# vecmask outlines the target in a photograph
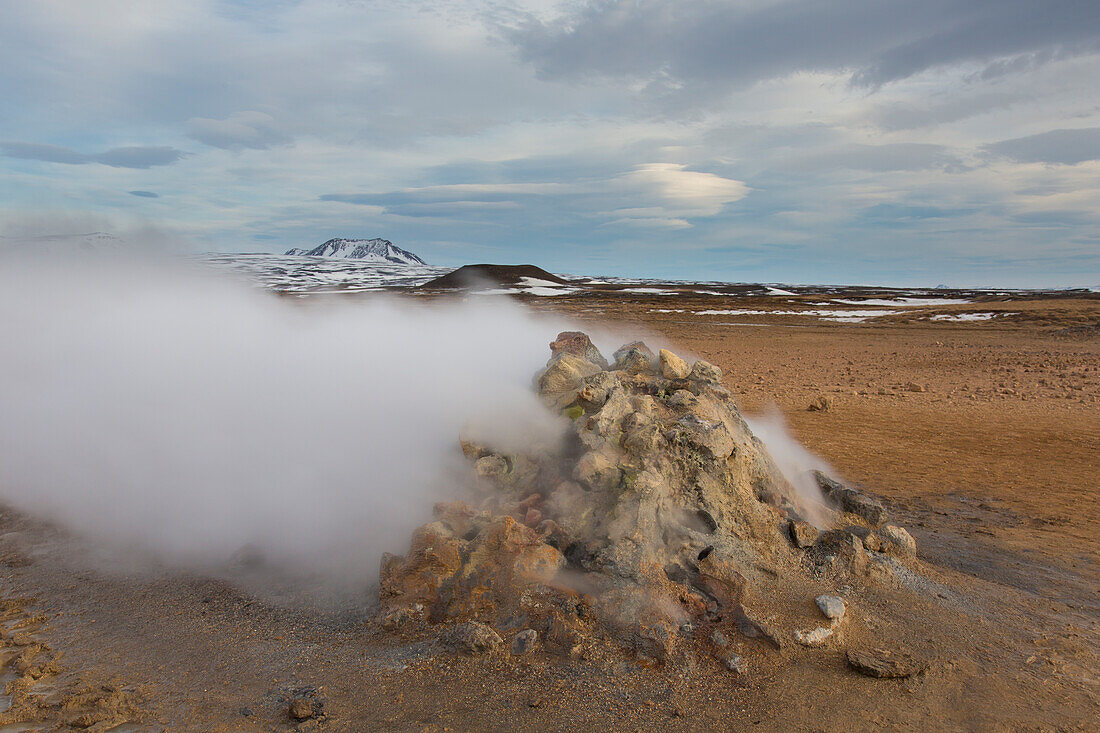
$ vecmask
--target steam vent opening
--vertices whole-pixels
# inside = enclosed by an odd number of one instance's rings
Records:
[[[846,616],[836,590],[896,585],[915,559],[915,542],[905,529],[887,523],[886,509],[876,498],[820,473],[786,477],[742,416],[717,367],[701,359],[690,364],[668,349],[654,353],[644,342],[627,343],[606,359],[584,332],[563,332],[550,345],[551,357],[534,382],[540,401],[566,426],[567,440],[505,451],[472,433],[461,437],[461,448],[469,464],[470,498],[436,503],[433,520],[415,531],[406,555],[382,558],[378,621],[384,630],[428,632],[459,653],[479,653],[501,646],[510,636],[512,653],[578,656],[612,654],[652,665],[683,664],[685,659],[714,658],[736,673],[755,655],[768,655],[791,645],[815,647],[844,634]]]

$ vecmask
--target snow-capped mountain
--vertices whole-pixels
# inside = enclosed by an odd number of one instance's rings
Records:
[[[334,238],[311,250],[296,248],[287,251],[285,255],[292,255],[383,262],[396,264],[423,265],[427,264],[417,255],[397,247],[387,240],[379,238],[369,239],[354,239]]]

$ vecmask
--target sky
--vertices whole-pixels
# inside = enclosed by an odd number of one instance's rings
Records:
[[[531,262],[556,272],[706,280],[909,285],[1098,286],[1100,277],[1100,13],[1096,0],[607,0],[592,2],[450,0],[0,0],[0,236],[17,237],[102,230],[203,251],[280,252],[335,237],[383,237],[437,265]]]

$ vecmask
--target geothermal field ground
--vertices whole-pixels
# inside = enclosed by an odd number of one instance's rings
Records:
[[[210,445],[187,450],[188,462],[213,464],[208,472],[163,472],[178,492],[210,497],[156,506],[140,460],[131,475],[114,474],[79,451],[85,439],[107,457],[171,451],[174,439],[147,449],[139,430],[128,446],[46,424],[54,448],[43,460],[86,467],[49,473],[52,482],[134,481],[134,493],[89,490],[80,501],[19,495],[0,515],[0,649],[3,665],[0,730],[421,731],[506,730],[1095,730],[1100,708],[1100,294],[1087,291],[934,290],[638,281],[602,278],[543,279],[537,273],[459,293],[419,287],[447,270],[375,268],[294,258],[225,256],[213,263],[258,283],[247,296],[322,324],[333,310],[341,342],[377,339],[348,315],[382,300],[439,345],[413,354],[365,352],[367,361],[388,363],[368,385],[354,388],[356,371],[287,354],[260,364],[281,376],[236,412],[180,417],[180,430],[226,420],[222,443],[236,444],[254,422],[290,424],[299,434],[272,433],[247,455],[333,429],[324,413],[296,410],[312,394],[366,420],[334,432],[325,452],[281,450],[260,487],[231,501],[210,488],[232,458]],[[438,467],[425,448],[386,462],[362,430],[404,430],[409,439],[451,426],[450,401],[469,413],[507,388],[496,363],[515,353],[524,408],[549,413],[554,429],[522,428],[499,410],[448,438],[447,480],[420,495],[400,478]],[[130,324],[150,352],[169,350],[113,387],[140,400],[152,373],[257,374],[263,371],[187,347],[189,315],[167,307],[153,325]],[[224,308],[196,316],[199,326],[223,314],[230,331],[216,346],[232,353],[265,317],[264,304],[236,329]],[[188,411],[168,396],[152,393],[162,423]],[[300,473],[305,490],[276,500],[266,489]],[[112,516],[148,517],[148,532],[122,533]],[[370,486],[370,513],[393,520],[357,519],[358,486]],[[255,539],[221,532],[220,514],[236,526],[263,526]],[[326,507],[355,519],[326,535]],[[518,315],[503,325],[487,315],[501,308]],[[429,313],[464,313],[431,328]],[[372,458],[365,466],[346,462],[362,449]],[[93,373],[84,386],[94,392],[105,382]],[[140,426],[122,407],[116,421]],[[215,377],[200,392],[222,394]],[[350,479],[330,467],[356,466]],[[467,384],[488,373],[485,390]]]

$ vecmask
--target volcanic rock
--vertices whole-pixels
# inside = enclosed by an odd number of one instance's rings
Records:
[[[819,531],[815,526],[808,522],[800,520],[789,521],[788,530],[790,538],[795,547],[802,549],[812,547],[819,537]]]
[[[597,365],[602,369],[607,369],[609,365],[607,361],[591,341],[588,335],[582,332],[569,331],[559,333],[555,340],[550,345],[552,362],[562,354],[570,354],[586,360]]]
[[[836,505],[843,511],[859,516],[873,526],[879,526],[886,518],[886,510],[881,502],[861,491],[844,485],[832,479],[820,471],[812,471],[813,476],[825,497]]]
[[[714,365],[702,360],[697,360],[693,366],[689,374],[689,379],[709,384],[716,385],[720,384],[722,377],[722,373],[721,369]]]
[[[843,619],[846,611],[846,605],[843,599],[836,596],[826,595],[820,595],[814,600],[825,617],[838,622]]]
[[[881,649],[859,650],[854,649],[847,652],[847,660],[850,666],[858,672],[866,676],[877,678],[905,678],[923,671],[925,665],[907,654]]]
[[[445,646],[454,650],[470,654],[478,654],[494,650],[500,647],[504,640],[488,625],[478,622],[459,623],[447,632],[441,639]]]
[[[860,524],[852,531],[833,528],[821,533],[802,520],[810,511],[741,416],[716,367],[699,360],[690,368],[669,351],[657,359],[641,341],[617,349],[612,369],[604,369],[585,334],[564,331],[551,345],[551,361],[535,380],[539,398],[567,433],[560,445],[494,447],[492,441],[464,434],[461,449],[472,463],[467,502],[441,502],[435,506],[435,519],[416,530],[406,556],[384,555],[380,583],[380,619],[417,619],[414,631],[445,623],[444,644],[472,654],[502,646],[501,632],[509,631],[513,653],[586,654],[606,644],[650,664],[691,662],[691,649],[708,650],[707,639],[721,639],[738,628],[749,637],[764,637],[780,650],[804,608],[777,599],[810,596],[825,570],[836,574],[835,583],[867,583],[868,554],[859,535],[875,517],[876,500],[832,481],[826,494]],[[805,641],[823,641],[810,629]]]
[[[518,633],[513,639],[511,646],[511,651],[513,655],[522,655],[534,650],[538,643],[538,632],[533,629],[527,629]]]
[[[896,525],[885,525],[877,531],[883,541],[882,551],[903,559],[912,559],[916,557],[916,544],[914,539],[908,531]]]
[[[523,283],[525,278],[547,281],[557,284],[567,284],[567,281],[536,266],[528,264],[522,265],[472,264],[463,266],[447,274],[429,281],[420,287],[427,289],[470,289],[495,285],[515,285]]]
[[[629,373],[645,373],[652,370],[654,362],[654,356],[651,350],[641,341],[636,341],[624,345],[613,353],[614,362],[612,369],[618,371],[625,371]]]
[[[307,697],[299,696],[290,701],[287,710],[288,717],[296,721],[300,721],[307,720],[314,717],[314,708],[313,701]]]
[[[684,379],[688,377],[690,369],[687,363],[681,358],[672,352],[666,349],[659,349],[659,367],[661,375],[667,379]]]

